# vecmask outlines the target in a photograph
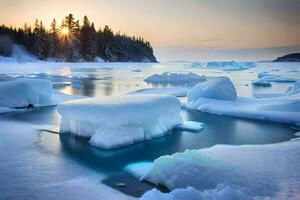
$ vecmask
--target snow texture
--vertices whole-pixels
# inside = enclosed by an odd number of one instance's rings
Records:
[[[144,179],[155,184],[162,184],[166,186],[170,189],[183,188],[190,186],[199,189],[208,189],[216,187],[220,182],[231,187],[238,188],[244,187],[243,193],[257,199],[269,198],[274,199],[297,199],[300,194],[299,189],[300,185],[299,166],[300,140],[287,142],[267,145],[250,145],[236,146],[218,145],[211,148],[198,150],[187,150],[182,153],[176,153],[172,155],[164,156],[160,157],[154,161],[153,169],[146,175]],[[190,197],[195,197],[196,193]]]
[[[39,106],[46,106],[53,105],[53,97],[52,84],[50,81],[37,79],[25,79],[21,78],[16,80],[4,82],[0,82],[0,106],[4,107],[15,108],[25,107],[32,106],[34,107]]]
[[[90,141],[91,145],[100,147],[105,149],[109,149],[132,144],[144,140],[150,140],[155,137],[163,136],[170,130],[182,123],[180,112],[181,107],[180,102],[177,98],[169,95],[125,95],[123,96],[114,96],[102,98],[90,98],[71,101],[59,105],[58,110],[62,117],[61,126],[61,132],[63,133],[67,132],[72,134],[91,138]]]
[[[295,124],[300,124],[300,94],[288,95],[279,97],[258,99],[254,98],[250,98],[236,97],[236,93],[233,85],[228,78],[220,77],[220,78],[209,80],[203,83],[200,83],[192,88],[188,94],[186,106],[188,109],[217,114],[249,118],[274,121]]]
[[[188,94],[188,102],[192,102],[196,100],[200,97],[204,98],[208,98],[222,100],[232,100],[230,101],[236,100],[237,96],[236,90],[235,89],[232,83],[229,78],[225,77],[220,77],[216,78],[213,78],[207,81],[198,84],[191,89]]]
[[[174,190],[169,193],[163,193],[159,191],[156,189],[151,190],[145,193],[140,199],[141,200],[248,200],[252,199],[241,191],[233,188],[229,186],[222,184],[218,184],[215,189],[209,189],[201,191],[191,187],[176,189]]]
[[[200,76],[194,73],[173,73],[165,72],[162,74],[155,74],[148,77],[144,80],[145,82],[150,83],[183,83],[198,82],[202,82],[206,80],[206,77],[204,76]]]
[[[172,95],[178,97],[183,97],[187,96],[189,90],[188,88],[178,87],[167,87],[165,88],[149,88],[137,90],[129,93],[130,94],[163,94]]]

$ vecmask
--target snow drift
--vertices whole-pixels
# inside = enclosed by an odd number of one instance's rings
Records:
[[[209,80],[203,83],[200,83],[192,88],[188,94],[186,106],[188,109],[217,114],[257,119],[274,121],[295,124],[300,124],[300,93],[271,98],[261,98],[263,99],[249,98],[237,97],[234,87],[230,80],[227,78],[221,77],[215,79]]]
[[[162,184],[166,186],[170,189],[193,187],[199,190],[214,188],[221,182],[230,187],[237,188],[245,194],[253,198],[261,199],[265,198],[278,199],[297,199],[300,194],[299,189],[300,185],[299,166],[300,140],[288,142],[266,145],[246,145],[240,146],[218,145],[211,148],[198,150],[188,150],[182,153],[176,153],[172,155],[163,156],[155,160],[152,168],[144,178],[145,179],[155,184]],[[190,194],[190,199],[197,199],[198,192]],[[184,193],[184,188],[182,191],[182,198],[189,194]],[[174,191],[169,194],[165,194],[166,196],[170,195],[174,195]],[[237,199],[235,198],[226,198],[224,197],[220,199]],[[161,197],[161,194],[153,194]],[[211,200],[216,198],[207,198]],[[147,198],[150,194],[145,195]],[[154,193],[158,192],[150,191]]]
[[[90,144],[106,149],[114,148],[135,143],[136,142],[146,140],[150,140],[155,137],[163,136],[170,130],[182,122],[180,111],[181,107],[180,102],[176,97],[167,95],[125,95],[123,96],[116,96],[101,98],[92,98],[70,101],[59,105],[58,110],[62,117],[61,126],[61,133],[68,132],[75,135],[82,136],[90,138]]]

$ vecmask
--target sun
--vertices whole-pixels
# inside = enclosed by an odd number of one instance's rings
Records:
[[[68,36],[69,34],[69,29],[67,27],[63,27],[62,29],[61,27],[61,35],[64,36]]]

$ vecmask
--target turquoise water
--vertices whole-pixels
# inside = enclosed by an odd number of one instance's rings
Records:
[[[192,149],[208,148],[217,144],[231,144],[231,145],[276,143],[292,139],[296,130],[284,124],[214,115],[192,111],[182,110],[181,114],[184,120],[200,121],[205,123],[205,128],[201,131],[195,133],[183,131],[172,131],[168,136],[113,150],[104,150],[90,146],[87,139],[65,135],[61,135],[41,130],[36,133],[23,132],[11,125],[12,133],[7,129],[0,131],[0,139],[2,143],[0,147],[0,183],[0,193],[3,199],[19,199],[24,196],[28,199],[38,199],[42,197],[46,199],[53,199],[56,191],[59,198],[65,187],[52,186],[58,183],[80,177],[89,177],[106,176],[105,180],[99,177],[99,186],[103,183],[125,193],[135,196],[139,196],[153,186],[139,182],[123,172],[123,168],[129,163],[144,161],[152,161],[160,156]],[[77,94],[87,96],[106,96],[123,94],[133,90],[150,87],[165,87],[165,85],[148,85],[142,80],[149,75],[166,71],[185,72],[189,71],[210,76],[218,76],[223,75],[231,77],[240,95],[251,97],[254,92],[273,92],[282,93],[291,83],[274,83],[272,88],[256,88],[251,86],[251,80],[255,80],[257,72],[266,70],[266,66],[238,72],[225,72],[215,69],[199,69],[182,67],[182,64],[165,64],[159,64],[143,67],[139,73],[130,71],[140,66],[136,64],[129,64],[117,69],[104,69],[89,67],[87,63],[83,66],[60,66],[44,68],[31,67],[25,70],[23,66],[19,66],[21,70],[10,71],[6,69],[0,72],[6,74],[34,74],[42,71],[53,74],[75,75],[83,84],[79,89],[71,86],[57,87],[60,91],[69,94]],[[46,126],[59,127],[60,119],[55,106],[45,108],[38,108],[22,113],[12,113],[0,115],[0,124],[8,121],[15,123],[29,123],[32,127],[37,126],[41,129]],[[285,66],[270,66],[268,69],[280,68],[286,74],[289,68]],[[119,181],[127,183],[127,187],[123,188],[115,186]],[[41,189],[42,185],[53,184],[47,189]],[[291,73],[290,76],[296,76],[295,73]],[[49,194],[52,188],[54,193]]]

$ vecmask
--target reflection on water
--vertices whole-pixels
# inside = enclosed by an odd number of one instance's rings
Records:
[[[112,150],[104,150],[93,147],[88,144],[88,139],[72,136],[68,134],[60,135],[60,139],[62,144],[62,151],[72,156],[80,162],[103,171],[112,172],[121,170],[128,164],[133,162],[148,161],[152,161],[160,156],[177,152],[181,152],[187,149],[197,149],[210,147],[217,144],[230,144],[234,145],[249,144],[261,144],[285,141],[293,138],[293,130],[286,125],[276,123],[260,122],[252,120],[238,119],[229,117],[217,116],[196,112],[186,111],[182,111],[183,117],[187,120],[203,121],[205,124],[205,129],[197,133],[174,131],[170,135],[152,140],[139,143],[133,145]]]
[[[174,131],[170,135],[152,140],[139,143],[130,146],[112,150],[104,150],[90,146],[87,139],[67,135],[60,135],[43,131],[38,133],[25,132],[16,126],[9,127],[9,131],[3,131],[3,126],[0,132],[1,150],[0,181],[1,179],[0,195],[18,197],[13,199],[21,199],[27,195],[28,199],[52,199],[52,194],[60,197],[66,193],[66,189],[71,188],[68,181],[83,177],[96,177],[104,172],[107,176],[103,183],[117,189],[116,184],[121,181],[127,183],[127,187],[119,190],[135,196],[139,196],[149,189],[149,185],[143,185],[135,179],[131,179],[122,171],[125,165],[133,162],[152,161],[162,155],[171,154],[189,149],[197,149],[210,147],[219,144],[230,144],[234,145],[249,144],[259,144],[274,143],[288,140],[295,137],[293,133],[297,131],[283,124],[213,115],[197,112],[183,110],[181,114],[184,119],[205,122],[205,127],[202,131],[194,133],[182,131]],[[237,72],[223,72],[222,70],[214,69],[184,68],[182,63],[177,65],[164,64],[116,64],[123,67],[118,69],[90,67],[91,64],[67,64],[70,66],[45,66],[41,63],[31,63],[12,67],[6,64],[0,70],[4,74],[36,74],[40,72],[72,76],[74,80],[82,82],[80,87],[65,86],[57,88],[64,93],[88,96],[106,96],[123,94],[134,90],[151,87],[164,87],[171,86],[162,84],[148,85],[143,81],[146,77],[155,73],[172,72],[193,72],[200,75],[213,76],[229,76],[235,84],[239,95],[251,97],[254,92],[270,92],[281,93],[291,84],[274,83],[271,88],[264,88],[252,87],[251,81],[255,79],[258,72],[271,70],[270,66]],[[0,114],[0,122],[11,120],[28,123],[42,130],[50,126],[59,127],[60,118],[55,107],[46,107],[42,108],[36,108],[28,112]],[[114,67],[115,63],[102,63],[98,64]],[[41,196],[32,196],[38,189]],[[130,70],[140,68],[142,72],[133,72]],[[89,194],[90,187],[81,194]],[[48,184],[52,185],[43,189],[39,188]],[[299,77],[299,73],[293,73],[294,76]],[[149,68],[143,68],[144,65],[149,65]],[[282,71],[288,69],[282,66]],[[203,185],[208,184],[205,179]],[[81,185],[77,189],[82,189]]]

